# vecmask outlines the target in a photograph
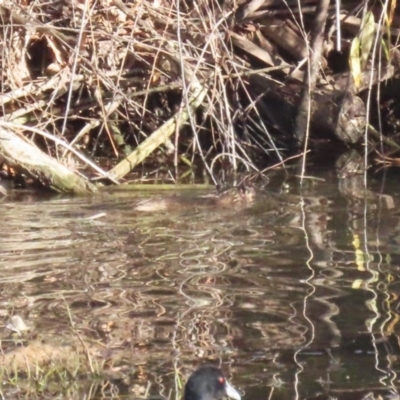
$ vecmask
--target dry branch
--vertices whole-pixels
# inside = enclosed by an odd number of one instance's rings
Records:
[[[152,134],[142,143],[125,159],[117,165],[110,171],[110,175],[115,179],[120,179],[128,173],[137,165],[144,160],[147,156],[161,145],[166,142],[169,137],[176,131],[177,127],[182,126],[187,120],[202,103],[206,95],[208,90],[207,88],[203,88],[200,92],[196,92],[187,108],[180,111]]]
[[[324,29],[328,13],[329,0],[319,0],[317,8],[317,12],[315,17],[312,36],[312,42],[309,49],[308,66],[305,78],[304,86],[296,120],[296,135],[299,142],[303,144],[305,136],[308,135],[311,109],[312,92],[314,91],[319,73],[322,53],[322,48],[324,36]]]

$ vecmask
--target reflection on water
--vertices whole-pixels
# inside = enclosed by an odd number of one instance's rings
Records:
[[[27,362],[48,363],[55,357],[66,362],[65,353],[80,352],[101,365],[110,382],[84,379],[76,383],[74,396],[93,398],[118,392],[142,397],[148,394],[174,396],[178,390],[175,379],[177,371],[185,377],[199,364],[209,361],[220,363],[234,385],[242,390],[245,399],[343,398],[360,399],[371,393],[384,396],[395,393],[397,385],[398,327],[398,219],[391,208],[379,202],[379,195],[367,203],[337,190],[335,185],[319,182],[302,197],[296,192],[284,194],[266,192],[251,206],[241,208],[219,207],[196,204],[196,194],[182,194],[186,200],[174,209],[152,213],[134,212],[134,206],[140,199],[158,194],[104,193],[95,197],[16,202],[9,200],[2,202],[1,235],[0,312],[4,322],[0,330],[4,365],[12,360],[23,370]],[[31,329],[28,333],[13,331],[5,326],[12,315],[20,315]],[[92,219],[97,213],[106,213],[102,218]],[[51,388],[53,395],[59,389],[56,385]]]

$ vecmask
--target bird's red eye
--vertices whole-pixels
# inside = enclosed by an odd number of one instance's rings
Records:
[[[225,382],[225,381],[224,377],[219,377],[218,381],[220,382],[218,383],[224,384]]]

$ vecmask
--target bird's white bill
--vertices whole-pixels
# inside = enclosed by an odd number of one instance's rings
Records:
[[[232,399],[237,400],[241,400],[241,397],[239,393],[234,387],[230,385],[228,381],[226,381],[225,385],[225,389],[226,395]]]

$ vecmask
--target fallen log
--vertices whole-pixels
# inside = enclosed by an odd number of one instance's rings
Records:
[[[93,193],[97,191],[96,187],[83,177],[77,174],[39,149],[32,143],[7,128],[0,126],[0,158],[10,166],[27,175],[35,180],[45,187],[60,193],[67,193],[78,194]]]

